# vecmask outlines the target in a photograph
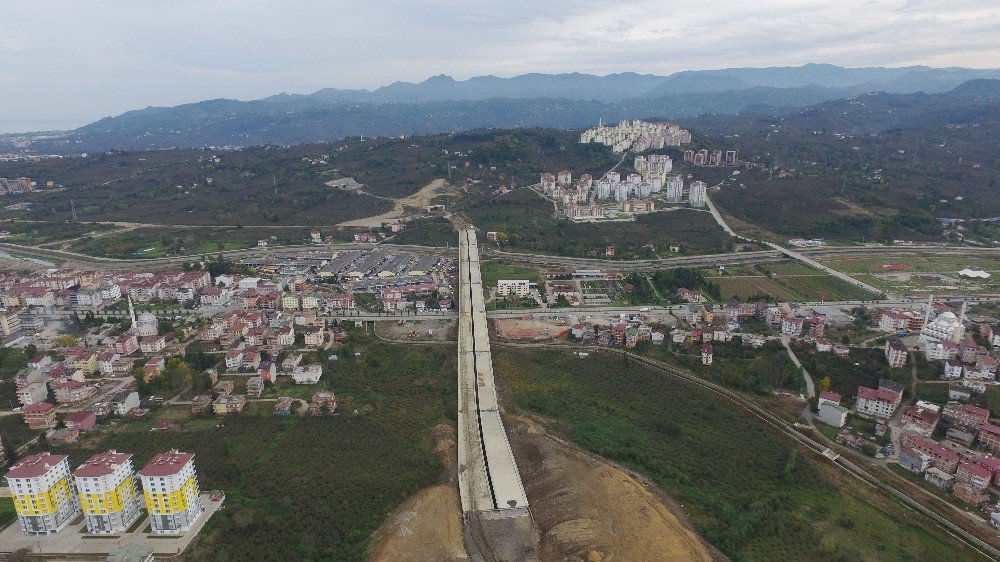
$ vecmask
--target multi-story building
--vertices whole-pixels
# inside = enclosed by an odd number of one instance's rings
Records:
[[[790,316],[784,316],[781,321],[781,330],[783,334],[794,336],[798,336],[801,335],[804,324],[804,320],[802,317]]]
[[[20,311],[16,309],[8,309],[7,311],[0,313],[0,330],[4,336],[10,336],[21,330],[21,322],[19,314]]]
[[[112,450],[93,455],[73,473],[88,531],[93,534],[112,534],[125,532],[140,515],[142,501],[136,485],[131,454]]]
[[[889,338],[886,342],[884,349],[885,355],[890,366],[894,368],[900,368],[905,365],[908,355],[908,351],[904,343],[899,338]]]
[[[707,187],[705,183],[701,181],[695,181],[690,184],[689,193],[689,204],[693,207],[699,208],[705,206],[707,198]]]
[[[24,420],[29,427],[33,429],[42,429],[54,426],[56,422],[55,406],[47,402],[37,402],[26,406],[22,410]]]
[[[138,337],[133,333],[127,333],[118,338],[113,345],[114,351],[122,356],[129,356],[139,351],[140,347]]]
[[[231,413],[239,413],[245,406],[247,401],[245,395],[221,394],[213,404],[213,410],[215,414],[223,415]]]
[[[885,419],[890,418],[902,400],[903,391],[901,386],[891,381],[883,379],[880,383],[878,390],[866,387],[859,387],[854,409],[859,413]]]
[[[200,495],[200,489],[194,463],[194,454],[183,453],[175,449],[168,452],[157,454],[139,473],[144,495],[145,503],[154,534],[179,534],[188,531],[204,511]]]
[[[842,427],[846,422],[848,410],[840,405],[841,397],[839,394],[829,391],[821,392],[818,403],[819,420],[834,427]]]
[[[71,474],[67,455],[53,455],[46,452],[40,454],[23,457],[8,470],[6,478],[22,531],[30,535],[40,535],[56,533],[63,528],[81,512]]]
[[[304,337],[304,344],[308,347],[313,347],[313,348],[322,346],[325,341],[326,335],[324,328],[321,326],[309,326],[305,328]]]
[[[994,453],[1000,453],[1000,427],[988,423],[984,423],[980,427],[979,435],[978,436],[981,444]]]
[[[516,280],[500,279],[498,281],[497,296],[506,296],[515,295],[521,297],[529,296],[530,290],[530,280]]]
[[[712,345],[707,343],[702,344],[701,356],[702,364],[706,366],[710,366],[713,362],[713,354],[714,350]]]
[[[295,366],[291,373],[293,380],[296,384],[314,384],[318,382],[322,375],[322,366],[317,364]]]
[[[989,410],[970,404],[965,404],[955,401],[949,401],[944,408],[941,415],[950,423],[964,428],[977,429],[981,426],[989,421],[990,415]]]

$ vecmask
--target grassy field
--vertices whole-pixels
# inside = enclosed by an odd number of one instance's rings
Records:
[[[497,371],[516,408],[535,412],[555,421],[549,427],[589,450],[642,472],[681,503],[699,532],[735,560],[976,560],[976,555],[905,509],[836,472],[829,464],[793,446],[788,440],[743,414],[731,404],[693,386],[610,354],[594,353],[585,361],[566,353],[543,350],[513,350],[505,348],[495,352]]]
[[[986,256],[960,256],[944,255],[940,256],[892,256],[864,259],[858,258],[825,260],[824,264],[884,290],[906,294],[938,294],[959,293],[968,294],[1000,292],[1000,259]],[[991,278],[987,280],[960,278],[957,272],[966,268],[983,270],[991,274]],[[900,271],[889,271],[890,267]]]
[[[25,222],[3,221],[0,225],[0,230],[5,230],[11,233],[11,236],[0,241],[33,246],[61,240],[65,240],[100,233],[104,233],[117,228],[110,225],[87,223],[53,222]]]
[[[16,512],[15,512],[12,498],[4,497],[0,499],[0,528],[4,527],[16,518]]]
[[[777,301],[862,300],[871,298],[872,294],[830,275],[796,262],[781,262],[773,264],[765,264],[727,269],[721,277],[716,270],[705,270],[706,278],[719,285],[723,299],[727,300],[735,296],[743,300],[753,296],[768,295]]]
[[[91,453],[113,447],[134,453],[137,466],[142,466],[154,453],[175,447],[195,453],[202,489],[222,489],[227,493],[226,508],[214,515],[189,553],[189,560],[364,560],[372,534],[389,512],[418,490],[437,481],[442,465],[430,442],[430,429],[439,423],[453,423],[455,398],[454,349],[440,346],[390,346],[366,340],[362,332],[353,332],[336,362],[324,360],[325,373],[319,385],[297,387],[305,397],[321,387],[336,391],[341,413],[337,416],[281,418],[271,415],[272,402],[255,405],[236,418],[193,418],[185,406],[158,410],[155,415],[179,420],[184,430],[177,433],[150,433],[148,421],[108,428],[66,449],[75,465]]]
[[[543,282],[538,270],[534,268],[517,266],[491,261],[482,262],[481,275],[484,288],[496,288],[498,279],[526,279],[537,284],[542,285]]]
[[[85,237],[73,242],[68,250],[95,256],[119,258],[153,258],[174,255],[193,255],[255,247],[260,239],[264,239],[271,245],[289,245],[308,244],[311,228],[272,228],[251,226],[235,228],[193,228],[143,227],[121,233],[112,234],[96,238]],[[332,230],[320,231],[325,235],[334,235],[346,239],[349,235]]]

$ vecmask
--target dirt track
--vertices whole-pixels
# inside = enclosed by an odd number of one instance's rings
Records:
[[[448,184],[444,179],[435,179],[417,192],[402,199],[397,199],[393,210],[376,216],[353,220],[340,223],[336,226],[345,227],[379,227],[384,223],[397,223],[404,216],[406,207],[419,208],[426,207],[436,195],[438,191]]]
[[[538,557],[542,560],[623,561],[645,561],[718,560],[726,558],[710,547],[656,495],[641,482],[624,472],[544,433],[542,428],[529,419],[510,419],[510,437],[535,521],[542,534]]]

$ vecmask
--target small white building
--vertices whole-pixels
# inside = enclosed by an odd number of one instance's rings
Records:
[[[291,376],[296,384],[317,384],[322,375],[322,366],[319,364],[298,365],[291,371]]]

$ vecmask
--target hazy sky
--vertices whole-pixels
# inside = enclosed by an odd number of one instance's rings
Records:
[[[171,105],[219,97],[254,99],[281,92],[308,93],[324,87],[373,88],[396,80],[419,81],[442,72],[460,79],[486,74],[510,76],[527,72],[585,72],[599,74],[626,71],[660,74],[683,70],[825,62],[848,66],[901,66],[914,64],[1000,68],[1000,0],[770,0],[702,2],[666,0],[449,2],[384,0],[363,2],[131,0],[91,1],[0,0],[0,132],[76,127],[105,116],[153,105]]]

